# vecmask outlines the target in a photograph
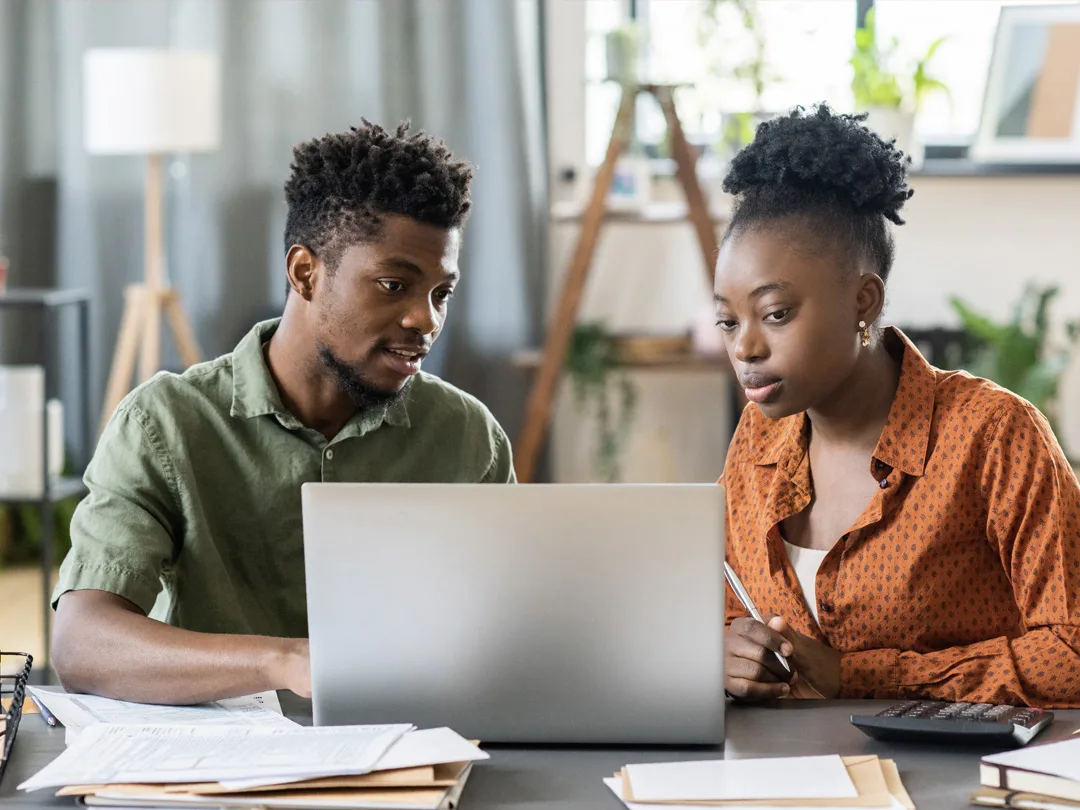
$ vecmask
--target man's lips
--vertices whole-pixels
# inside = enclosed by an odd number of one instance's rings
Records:
[[[418,373],[422,362],[427,353],[427,349],[422,347],[392,346],[383,348],[383,355],[391,369],[398,374],[408,377]]]
[[[409,359],[422,359],[428,352],[427,348],[418,346],[411,347],[407,346],[389,346],[384,348],[384,351]]]

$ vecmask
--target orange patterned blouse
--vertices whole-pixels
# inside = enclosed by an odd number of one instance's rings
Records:
[[[808,421],[804,413],[771,422],[752,404],[743,412],[721,479],[727,498],[727,556],[763,615],[783,615],[795,629],[842,651],[841,696],[851,698],[926,698],[1055,707],[1080,707],[1080,485],[1044,417],[1032,405],[994,384],[964,373],[935,370],[899,330],[890,329],[887,339],[903,344],[903,358],[898,390],[868,471],[881,484],[865,511],[827,554],[815,578],[820,626],[811,615],[783,545],[779,524],[810,505],[812,489],[808,452]],[[727,622],[746,613],[728,588]]]

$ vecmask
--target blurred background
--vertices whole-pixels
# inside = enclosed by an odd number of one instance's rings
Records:
[[[1072,325],[1080,308],[1080,3],[979,0],[63,0],[0,0],[0,287],[0,563],[0,647],[44,654],[45,586],[67,547],[67,523],[81,493],[80,475],[116,397],[159,369],[177,371],[230,350],[255,321],[279,314],[284,301],[283,192],[294,143],[368,119],[391,126],[404,118],[439,135],[478,167],[458,289],[446,330],[425,367],[485,400],[525,456],[524,478],[541,481],[713,481],[719,475],[740,404],[715,333],[705,251],[723,230],[730,205],[720,187],[727,164],[763,119],[824,100],[840,110],[868,112],[867,124],[911,155],[913,196],[900,229],[885,321],[907,329],[937,366],[966,368],[1013,389],[1046,411],[1069,457],[1080,459],[1080,369]],[[569,328],[559,341],[549,332],[568,274],[583,284],[580,307],[565,307]],[[546,344],[558,387],[550,400],[534,391]],[[625,148],[601,173],[614,131]],[[615,121],[624,94],[634,115]]]

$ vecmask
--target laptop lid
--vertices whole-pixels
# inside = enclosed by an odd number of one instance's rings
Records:
[[[449,726],[467,736],[493,742],[709,744],[723,740],[724,527],[723,489],[715,485],[546,485],[348,484],[307,483],[302,490],[314,713],[316,725],[409,722],[421,727]]]

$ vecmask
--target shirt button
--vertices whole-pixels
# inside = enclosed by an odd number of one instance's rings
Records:
[[[832,613],[832,607],[831,603],[821,602],[819,606],[820,611],[824,613]]]
[[[879,488],[884,489],[888,488],[889,484],[888,480],[886,479],[881,479],[879,483]]]
[[[325,453],[325,457],[328,461],[333,459],[333,450],[331,449],[327,449]]]

